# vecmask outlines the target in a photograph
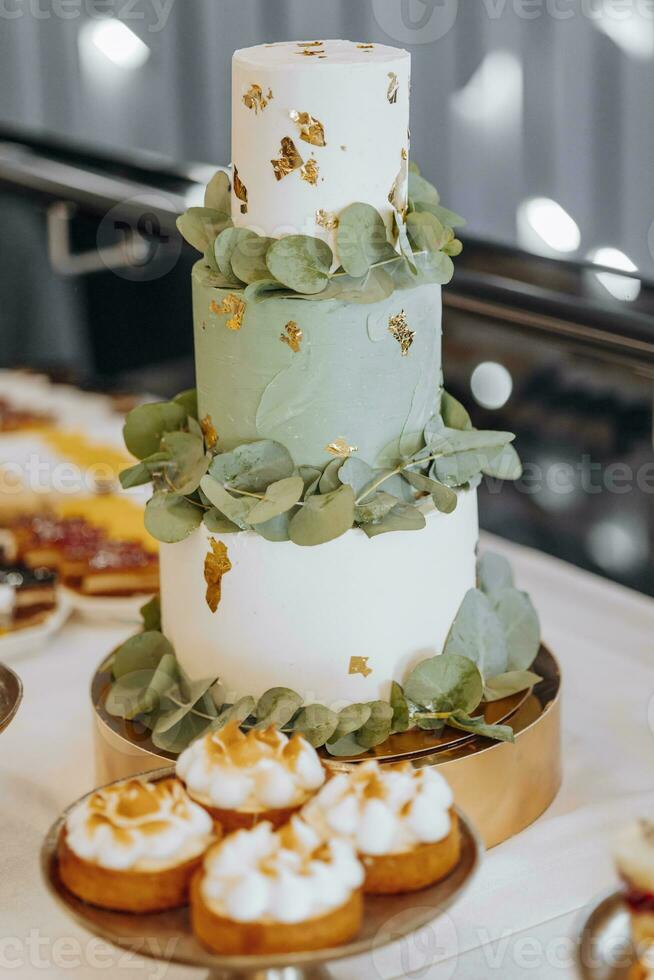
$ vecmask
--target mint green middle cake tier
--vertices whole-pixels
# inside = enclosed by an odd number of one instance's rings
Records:
[[[384,460],[383,452],[414,451],[425,425],[437,407],[441,373],[441,290],[439,285],[425,284],[399,289],[382,302],[364,303],[273,296],[246,302],[243,290],[216,287],[206,266],[201,261],[193,269],[193,297],[196,369],[200,417],[210,416],[219,436],[221,451],[258,439],[272,439],[286,446],[297,464],[324,464],[327,445],[340,438],[358,450],[358,457],[373,465]]]

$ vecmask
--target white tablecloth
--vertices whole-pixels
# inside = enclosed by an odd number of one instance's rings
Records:
[[[546,641],[562,662],[564,681],[564,785],[556,801],[534,826],[489,853],[469,894],[435,926],[410,941],[333,969],[335,977],[375,980],[404,976],[462,980],[575,977],[573,937],[588,903],[615,882],[610,856],[612,833],[629,817],[654,811],[653,679],[654,601],[594,577],[548,557],[487,537],[481,545],[506,553],[514,565],[518,584],[530,592],[540,612]],[[128,980],[190,980],[201,975],[194,970],[163,965],[114,950],[73,925],[46,894],[39,878],[38,855],[43,835],[63,807],[94,786],[91,709],[88,693],[89,680],[100,659],[132,629],[121,625],[93,625],[73,620],[42,650],[13,664],[25,682],[25,700],[14,722],[0,738],[0,974],[28,980],[41,976],[82,980],[103,976]]]

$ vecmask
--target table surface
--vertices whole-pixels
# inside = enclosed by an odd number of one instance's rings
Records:
[[[574,977],[574,936],[595,897],[616,884],[609,851],[614,833],[628,818],[652,813],[654,806],[652,643],[654,635],[654,601],[578,570],[555,559],[485,535],[481,546],[504,553],[513,563],[518,585],[530,592],[541,616],[545,641],[560,659],[563,675],[564,777],[561,793],[547,812],[530,828],[487,854],[476,884],[451,913],[414,938],[354,962],[333,967],[336,979],[379,980],[408,976],[461,980]],[[26,697],[15,720],[0,738],[0,974],[28,980],[42,975],[89,980],[104,975],[129,980],[188,980],[202,975],[197,971],[153,962],[113,949],[72,924],[47,895],[39,878],[38,855],[43,836],[62,808],[95,785],[89,680],[101,657],[133,630],[132,626],[71,620],[46,648],[11,663],[23,679]]]

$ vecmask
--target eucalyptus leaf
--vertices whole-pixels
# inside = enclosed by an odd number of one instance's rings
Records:
[[[460,430],[447,427],[443,427],[439,429],[425,429],[425,433],[429,432],[430,437],[429,448],[431,452],[446,455],[462,452],[491,450],[495,451],[515,440],[515,435],[509,432],[488,430]]]
[[[161,604],[159,595],[155,595],[141,606],[139,611],[142,619],[144,632],[148,632],[152,631],[157,632],[161,632]]]
[[[159,630],[148,630],[127,639],[117,650],[112,660],[112,676],[116,679],[141,671],[155,671],[163,656],[174,655],[174,650],[168,639]]]
[[[209,510],[204,512],[203,518],[203,522],[206,528],[214,534],[238,533],[241,529],[238,525],[230,520],[216,508],[213,507]]]
[[[177,218],[177,228],[184,239],[193,247],[202,253],[212,246],[215,239],[223,230],[231,224],[231,217],[229,213],[206,207],[192,207]]]
[[[445,653],[422,661],[416,666],[409,676],[404,686],[404,693],[406,698],[430,712],[439,713],[447,713],[458,710],[469,712],[475,709],[481,701],[483,692],[483,679],[478,667],[467,657],[452,653]]]
[[[251,284],[257,281],[269,281],[270,273],[266,263],[266,255],[269,249],[276,239],[254,235],[247,237],[241,237],[237,243],[231,255],[231,267],[235,276],[244,283]]]
[[[120,483],[123,489],[128,489],[145,484],[150,483],[152,479],[152,475],[149,468],[144,462],[141,461],[136,464],[123,470],[119,474]]]
[[[325,747],[328,753],[334,757],[355,757],[363,754],[368,750],[363,746],[358,743],[356,733],[351,733],[334,742],[327,742]]]
[[[469,732],[484,737],[499,741],[514,742],[515,738],[513,730],[508,725],[494,724],[487,724],[483,716],[477,717],[471,717],[465,713],[461,712],[456,712],[448,718],[447,724],[462,731]]]
[[[303,481],[304,485],[303,500],[317,492],[320,480],[322,476],[322,469],[311,466],[298,466],[298,472]]]
[[[333,459],[325,466],[320,479],[318,487],[320,494],[326,494],[337,490],[342,484],[339,474],[344,462],[342,458],[338,457]]]
[[[250,512],[248,519],[250,524],[259,525],[287,512],[299,502],[304,490],[304,484],[301,477],[292,476],[268,485],[262,500],[256,503]]]
[[[513,573],[510,564],[507,559],[496,553],[488,551],[483,553],[477,560],[477,581],[479,589],[493,600],[507,588],[513,587],[514,583]]]
[[[172,464],[168,472],[168,482],[172,491],[182,495],[192,494],[199,486],[201,480],[208,468],[211,457],[205,453],[204,442],[202,438],[189,432],[179,431],[165,434],[161,441],[162,450],[169,455]]]
[[[485,451],[472,450],[465,452],[453,453],[434,460],[430,469],[430,475],[444,485],[451,488],[465,487],[481,475],[483,462],[488,458]]]
[[[290,511],[279,515],[257,525],[256,528],[257,533],[266,540],[273,542],[290,541]]]
[[[154,674],[154,670],[139,670],[121,677],[114,682],[109,691],[105,701],[105,709],[110,715],[127,720],[131,720],[142,714],[151,710],[155,706],[149,692],[149,686]]]
[[[389,494],[384,491],[379,491],[367,497],[362,503],[357,505],[355,509],[355,520],[357,524],[369,524],[373,522],[382,520],[395,507],[402,503],[398,498]]]
[[[408,197],[415,207],[420,203],[436,206],[440,204],[440,197],[435,187],[409,166],[408,191]]]
[[[488,702],[496,701],[528,689],[540,682],[542,678],[534,672],[526,670],[513,670],[497,676],[487,681],[484,690],[484,700]]]
[[[311,704],[301,709],[294,721],[293,726],[294,731],[300,732],[309,743],[316,748],[323,745],[331,738],[337,727],[340,718],[337,713],[319,704]]]
[[[140,460],[159,452],[162,438],[165,433],[181,429],[186,422],[187,414],[184,406],[174,402],[161,402],[141,405],[133,409],[128,413],[123,430],[124,441],[129,452]]]
[[[451,281],[454,273],[454,265],[451,258],[444,251],[432,252],[425,251],[414,256],[420,280],[437,284],[445,285]]]
[[[452,228],[464,226],[467,220],[451,210],[440,205],[422,201],[415,201],[415,210],[418,212],[426,211],[432,214],[445,226]]]
[[[501,479],[514,481],[520,479],[523,471],[520,458],[513,445],[507,445],[494,454],[487,457],[481,469],[484,475]]]
[[[370,704],[360,703],[354,703],[343,708],[338,714],[338,720],[337,725],[329,741],[335,743],[363,727],[369,721],[372,711]]]
[[[426,251],[432,253],[439,253],[448,240],[447,230],[431,212],[412,212],[407,217],[407,230],[411,244],[419,251]]]
[[[445,513],[451,513],[455,510],[458,500],[456,493],[450,488],[440,482],[413,470],[407,469],[402,471],[402,475],[415,489],[431,494],[434,504],[439,511]]]
[[[265,692],[258,701],[255,712],[259,728],[266,728],[272,725],[280,729],[288,723],[302,705],[302,697],[290,688],[276,687]]]
[[[248,285],[245,290],[244,295],[246,302],[251,302],[256,303],[269,298],[273,297],[277,294],[284,295],[288,294],[287,287],[275,279],[269,278],[257,280]]]
[[[456,654],[466,657],[478,667],[485,681],[509,669],[508,652],[504,627],[486,595],[477,589],[471,589],[466,593],[449,632],[444,649],[445,654]]]
[[[527,593],[508,587],[495,596],[495,611],[503,628],[508,652],[507,669],[513,671],[525,670],[531,666],[535,659],[540,646],[540,625],[538,615]]]
[[[185,411],[187,416],[197,420],[199,415],[198,410],[198,406],[197,389],[187,389],[179,393],[173,398],[173,402],[181,406]]]
[[[405,531],[420,530],[426,526],[426,520],[424,514],[417,507],[404,503],[397,505],[382,519],[378,522],[362,525],[363,531],[371,538],[378,535],[394,531]]]
[[[337,234],[337,243],[338,255],[344,271],[353,277],[361,277],[367,274],[372,265],[381,261],[394,258],[397,254],[388,241],[386,226],[382,217],[371,204],[353,203],[340,213]]]
[[[342,464],[338,471],[338,480],[343,484],[347,484],[351,486],[357,499],[365,487],[373,482],[374,478],[374,469],[362,460],[355,456],[349,456]]]
[[[215,456],[209,468],[209,473],[217,481],[237,490],[246,490],[257,493],[265,491],[270,484],[292,476],[294,471],[294,463],[288,451],[282,444],[269,440],[261,440],[252,443],[244,444],[231,451]]]
[[[267,265],[272,277],[297,292],[314,295],[321,292],[327,285],[334,256],[329,245],[320,239],[302,235],[291,235],[277,240],[269,249],[266,256]]]
[[[409,710],[409,706],[402,687],[395,680],[391,685],[390,704],[393,711],[391,733],[401,733],[407,731],[411,725]]]
[[[144,523],[147,531],[158,540],[167,543],[174,543],[185,539],[201,524],[203,516],[202,508],[191,503],[184,498],[175,494],[164,492],[156,492],[148,502],[145,509]]]
[[[231,285],[238,285],[241,281],[232,266],[232,261],[235,251],[240,245],[258,237],[255,232],[245,228],[228,227],[222,231],[215,240],[214,249],[215,258],[222,275]]]
[[[343,485],[337,490],[324,495],[315,495],[306,500],[303,506],[290,521],[289,531],[291,540],[297,545],[310,546],[321,544],[340,536],[352,527],[354,520],[354,496],[351,486]]]
[[[204,207],[216,210],[220,212],[229,214],[231,210],[230,180],[228,175],[225,171],[219,170],[211,179],[207,185],[204,198]]]
[[[185,748],[208,730],[212,724],[211,720],[199,716],[189,711],[174,725],[163,732],[152,731],[152,742],[159,749],[174,755],[182,752]]]
[[[372,748],[382,743],[389,737],[392,727],[394,712],[390,704],[384,701],[377,700],[369,703],[371,710],[370,717],[363,727],[356,733],[356,742],[365,748]]]
[[[218,730],[222,728],[230,722],[236,720],[240,723],[245,722],[255,711],[256,703],[254,698],[250,696],[245,696],[240,699],[234,704],[225,706],[216,720],[211,725],[211,730]]]
[[[446,427],[459,430],[467,430],[472,429],[472,423],[469,414],[462,404],[447,391],[443,390],[441,396],[441,400],[440,409],[443,422]]]
[[[201,489],[213,505],[219,512],[231,522],[235,524],[242,530],[247,529],[249,525],[249,513],[257,503],[251,498],[243,496],[234,496],[227,491],[224,486],[210,475],[202,477]]]

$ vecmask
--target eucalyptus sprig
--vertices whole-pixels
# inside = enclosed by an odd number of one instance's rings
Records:
[[[337,757],[355,757],[386,741],[389,736],[416,727],[439,734],[446,726],[490,739],[513,742],[511,726],[487,724],[481,705],[530,688],[541,679],[529,669],[540,646],[539,620],[527,596],[514,587],[511,569],[504,558],[486,553],[478,563],[479,589],[471,590],[464,599],[441,654],[421,661],[406,677],[403,686],[393,681],[389,700],[348,704],[337,712],[319,703],[304,704],[301,695],[286,687],[270,688],[258,700],[248,695],[235,702],[226,702],[219,678],[190,682],[184,673],[167,638],[161,633],[159,602],[153,599],[142,608],[144,631],[126,641],[115,653],[112,665],[113,681],[105,706],[111,715],[140,723],[151,732],[155,746],[175,755],[206,731],[217,730],[235,718],[246,728],[275,726],[288,733],[299,732],[314,745]]]
[[[258,440],[223,452],[202,434],[195,393],[187,390],[169,402],[141,405],[128,414],[124,429],[126,446],[140,461],[120,474],[125,489],[152,482],[154,494],[146,506],[145,525],[153,536],[164,543],[180,542],[203,523],[213,533],[231,533],[251,529],[271,541],[291,541],[300,546],[316,546],[359,527],[371,538],[392,531],[420,530],[427,523],[421,505],[430,497],[436,510],[449,514],[457,507],[458,491],[475,486],[484,474],[514,480],[521,475],[521,463],[511,444],[514,437],[510,432],[475,430],[464,407],[443,390],[439,412],[426,425],[420,447],[412,455],[398,457],[396,448],[390,450],[388,466],[375,468],[357,456],[327,457],[322,466],[296,466],[286,447],[272,440]]]
[[[375,302],[385,298],[406,281],[447,284],[454,273],[452,258],[461,252],[462,244],[455,236],[454,228],[464,223],[461,217],[441,206],[437,190],[423,178],[415,165],[410,165],[407,208],[396,212],[390,235],[383,217],[370,204],[355,202],[339,213],[335,238],[338,255],[336,262],[331,247],[320,237],[297,234],[274,239],[259,235],[251,229],[232,226],[230,181],[226,171],[219,171],[208,185],[203,208],[191,208],[177,219],[178,229],[187,242],[203,254],[214,284],[226,288],[243,288],[248,302],[271,296],[323,299],[339,298],[349,302]]]

